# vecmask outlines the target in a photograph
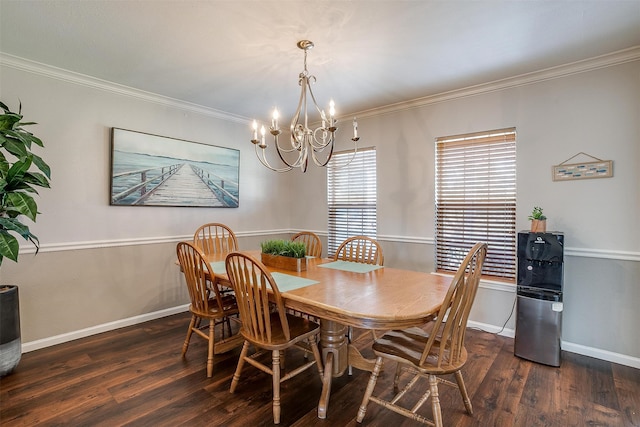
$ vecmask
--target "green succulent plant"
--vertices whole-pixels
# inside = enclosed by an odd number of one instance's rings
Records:
[[[12,111],[4,103],[0,102],[0,107],[4,111],[0,116],[0,265],[5,257],[17,262],[19,249],[19,242],[13,233],[21,236],[35,245],[37,254],[39,247],[39,240],[20,219],[22,215],[35,222],[38,214],[37,203],[32,195],[38,193],[35,187],[50,188],[50,167],[38,156],[31,151],[33,144],[44,147],[43,142],[37,137],[22,127],[35,124],[34,122],[22,122],[21,103],[17,114]]]
[[[261,242],[261,247],[262,253],[273,255],[277,255],[296,258],[304,258],[306,254],[306,248],[303,242],[293,242],[285,240],[269,240],[267,241]]]
[[[548,218],[543,214],[543,209],[540,207],[534,207],[532,212],[527,219],[532,220],[544,220]]]

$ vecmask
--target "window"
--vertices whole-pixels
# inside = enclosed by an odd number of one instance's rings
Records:
[[[328,223],[328,254],[333,255],[339,246],[346,238],[356,235],[364,235],[376,239],[377,227],[377,212],[376,208],[377,200],[376,175],[376,148],[361,149],[354,156],[352,151],[334,153],[327,170]]]
[[[488,251],[482,274],[515,280],[515,256],[516,235],[515,226],[516,204],[516,137],[515,128],[500,130],[446,137],[436,139],[436,266],[439,271],[456,271],[463,258],[476,241],[488,242]]]

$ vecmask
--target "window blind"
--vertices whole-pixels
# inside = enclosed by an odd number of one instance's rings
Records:
[[[363,235],[376,238],[377,226],[376,148],[360,149],[354,156],[352,151],[334,153],[327,170],[328,232],[328,253],[331,257],[346,238],[356,235]]]
[[[436,264],[438,271],[456,271],[468,251],[477,241],[488,242],[488,250],[482,274],[515,280],[516,266],[516,232],[515,228],[516,202],[516,135],[515,128],[500,130],[438,138],[436,142]]]

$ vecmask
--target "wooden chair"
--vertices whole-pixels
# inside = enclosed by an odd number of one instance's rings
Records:
[[[292,236],[291,241],[305,243],[306,255],[319,258],[322,257],[322,243],[319,236],[313,232],[303,231]],[[320,319],[314,316],[292,309],[287,309],[288,313],[308,319],[319,324]]]
[[[383,265],[384,261],[383,251],[379,243],[374,239],[367,236],[360,235],[348,238],[340,244],[334,256],[334,260],[339,260],[377,265]],[[355,339],[353,337],[353,327],[348,326],[347,331],[347,338],[350,343],[357,341],[369,335],[376,340],[376,331],[370,330]],[[352,366],[348,365],[348,374],[352,376]]]
[[[451,283],[448,292],[429,333],[418,327],[388,332],[373,343],[373,349],[377,359],[357,415],[357,422],[361,423],[364,419],[368,403],[373,402],[402,415],[425,424],[441,427],[443,424],[438,392],[438,382],[458,387],[468,414],[473,415],[472,405],[465,387],[461,371],[467,359],[467,353],[464,344],[464,339],[468,317],[476,294],[487,249],[487,243],[477,243],[469,252],[461,264]],[[385,359],[398,362],[394,383],[395,396],[388,401],[372,395],[379,374]],[[429,387],[415,406],[410,410],[396,403],[416,385],[421,376],[428,379]],[[417,413],[418,409],[431,397],[433,421]],[[404,371],[411,372],[414,376],[400,392],[398,386],[400,374]],[[457,383],[441,378],[444,374],[453,374]]]
[[[280,422],[280,384],[316,364],[322,378],[323,368],[317,342],[319,331],[319,325],[303,318],[287,315],[281,295],[273,278],[264,265],[249,255],[235,252],[228,255],[226,259],[227,273],[236,294],[242,325],[240,331],[245,340],[230,389],[231,394],[235,391],[245,362],[271,375],[273,382],[273,417],[275,425]],[[315,360],[306,362],[301,366],[283,375],[281,373],[280,352],[292,347],[296,347],[313,354]],[[272,366],[270,367],[255,359],[267,351],[272,351]],[[259,350],[251,356],[247,356],[250,344]]]
[[[204,253],[206,255],[217,253],[226,253],[238,250],[238,244],[236,236],[228,226],[218,223],[209,223],[201,226],[195,231],[193,239],[194,245],[201,249]]]
[[[376,240],[366,236],[354,236],[349,238],[348,238],[340,244],[334,256],[334,260],[339,260],[378,265],[383,265],[384,261],[384,258],[381,246]]]
[[[306,255],[320,258],[322,255],[322,244],[320,239],[318,235],[312,232],[305,231],[295,234],[290,240],[304,243],[306,248]]]
[[[186,338],[183,345],[182,356],[186,355],[191,337],[194,332],[208,341],[207,377],[211,377],[213,370],[213,360],[214,354],[220,354],[239,346],[242,342],[242,336],[238,334],[232,335],[229,316],[238,315],[238,309],[234,295],[223,295],[217,286],[208,286],[209,282],[205,276],[213,277],[213,272],[203,252],[195,246],[187,242],[179,242],[176,249],[179,262],[185,277],[191,302],[189,309],[192,315]],[[215,342],[215,326],[221,324],[221,341]],[[225,336],[224,325],[228,327],[229,336]],[[208,320],[208,325],[201,325],[202,320]]]
[[[208,223],[201,226],[195,231],[193,239],[193,244],[197,247],[202,250],[205,255],[221,253],[227,253],[239,250],[237,239],[233,231],[226,225],[219,223]],[[221,287],[221,291],[225,294],[231,292],[230,284],[226,281],[220,282],[219,280],[215,283]],[[215,285],[212,282],[211,286]]]

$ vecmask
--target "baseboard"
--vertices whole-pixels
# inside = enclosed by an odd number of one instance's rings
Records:
[[[565,341],[561,341],[561,349],[565,351],[591,357],[602,360],[638,369],[640,369],[640,358],[612,352]],[[468,327],[503,336],[515,338],[515,329],[506,329],[496,326],[479,322],[468,321]]]
[[[184,312],[188,310],[189,304],[183,305],[149,313],[102,324],[79,330],[34,341],[28,342],[22,344],[22,352],[25,353],[86,337],[97,334],[117,329],[142,323],[148,321]]]
[[[183,305],[107,323],[51,337],[25,343],[22,346],[22,352],[25,353],[105,332],[109,331],[184,312],[188,310],[188,304]],[[568,342],[562,341],[562,350],[595,358],[635,368],[640,370],[640,358],[635,357]],[[469,321],[468,327],[511,338],[515,338],[515,330],[479,322]]]
[[[595,358],[630,367],[640,369],[640,358],[617,353],[573,343],[562,341],[561,346],[562,350]]]
[[[467,324],[468,328],[477,329],[486,332],[499,335],[504,336],[511,338],[515,338],[515,330],[513,329],[503,328],[499,326],[469,320]]]

